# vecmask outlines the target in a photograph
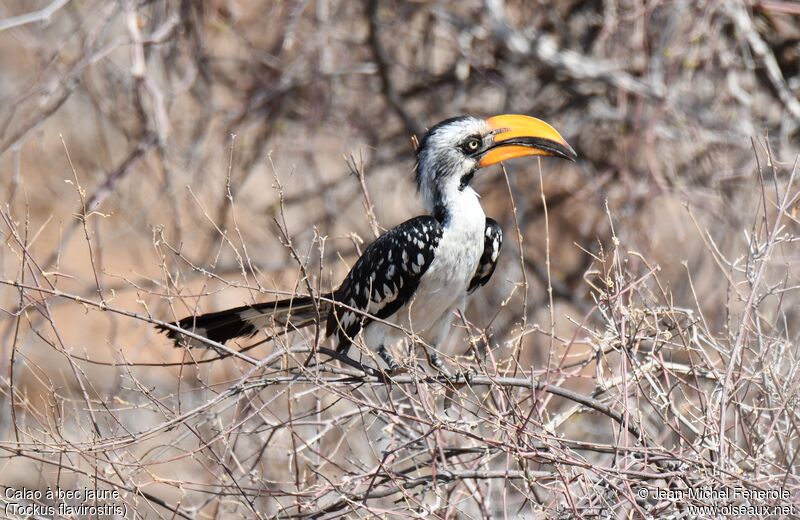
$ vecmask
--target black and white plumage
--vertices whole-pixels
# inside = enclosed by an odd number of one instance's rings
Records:
[[[338,334],[338,350],[345,353],[362,328],[370,324],[374,317],[382,320],[390,317],[412,299],[418,288],[420,281],[434,261],[437,248],[442,238],[442,225],[432,216],[419,216],[405,222],[383,234],[364,251],[339,288],[333,294],[332,299],[345,305],[335,307],[328,319],[326,331],[328,335]],[[352,310],[357,309],[366,314]]]
[[[465,297],[487,283],[495,271],[503,233],[497,222],[486,217],[470,182],[479,169],[507,159],[529,155],[550,155],[575,160],[575,153],[554,129],[542,121],[526,116],[504,115],[486,119],[460,117],[446,120],[430,129],[420,142],[417,152],[416,175],[417,185],[429,215],[413,218],[384,233],[364,251],[338,289],[316,301],[308,297],[244,306],[229,310],[184,318],[174,325],[221,343],[236,337],[249,336],[266,327],[276,327],[283,331],[298,329],[325,319],[327,335],[336,337],[339,352],[346,354],[356,337],[361,333],[365,345],[377,352],[391,370],[397,365],[386,349],[409,334],[419,337],[428,345],[435,347],[446,337],[453,312],[464,305]],[[186,340],[179,330],[162,327],[176,343],[199,344],[194,340]],[[434,352],[427,351],[431,365],[440,366]]]
[[[502,228],[494,219],[486,217],[486,222],[484,238],[484,249],[479,262],[477,271],[470,282],[467,291],[470,295],[479,288],[485,285],[491,278],[497,266],[497,262],[503,239]]]

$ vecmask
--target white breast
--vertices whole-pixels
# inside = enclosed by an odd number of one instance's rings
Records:
[[[449,200],[451,217],[445,226],[431,265],[424,274],[410,303],[405,305],[385,320],[402,328],[400,329],[377,322],[370,322],[364,330],[364,343],[372,348],[382,345],[389,346],[405,336],[402,329],[423,337],[435,332],[438,325],[449,324],[454,308],[463,301],[469,284],[477,269],[484,247],[486,218],[475,192],[468,187]]]
[[[391,321],[411,328],[416,334],[426,331],[444,319],[451,320],[448,314],[454,305],[464,297],[468,286],[477,269],[484,246],[485,223],[486,219],[476,194],[468,186],[451,207],[451,218],[445,226],[433,261],[421,279],[410,308],[410,324],[409,320],[409,307],[405,307],[398,312]]]

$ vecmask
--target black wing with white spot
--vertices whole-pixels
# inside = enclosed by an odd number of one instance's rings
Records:
[[[338,334],[340,352],[346,352],[354,338],[371,319],[365,312],[382,320],[389,317],[413,297],[421,278],[432,262],[442,234],[442,226],[433,216],[419,216],[401,224],[382,235],[367,248],[332,297],[339,303],[329,317],[327,325],[327,335]],[[356,312],[347,307],[361,311]]]
[[[503,236],[501,226],[494,220],[488,217],[486,221],[484,250],[481,256],[478,267],[475,274],[469,284],[467,292],[471,294],[480,287],[485,285],[491,278],[496,268],[500,249],[502,245]]]

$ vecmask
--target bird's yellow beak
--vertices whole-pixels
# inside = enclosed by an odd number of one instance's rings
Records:
[[[573,161],[577,160],[577,155],[571,147],[551,125],[539,119],[523,115],[506,114],[488,118],[486,121],[495,136],[494,143],[482,156],[479,162],[480,167],[486,167],[509,159],[526,156],[554,156],[563,158]]]

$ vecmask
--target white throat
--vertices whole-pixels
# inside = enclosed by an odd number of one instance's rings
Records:
[[[459,190],[457,184],[453,183],[449,188],[442,191],[439,203],[443,206],[447,216],[443,222],[443,235],[440,244],[441,252],[449,255],[454,263],[457,271],[465,270],[458,275],[468,277],[463,281],[467,283],[474,273],[484,246],[486,218],[477,194],[469,185]]]
[[[447,218],[443,224],[446,232],[449,230],[454,231],[458,230],[469,233],[477,233],[482,239],[485,228],[485,214],[480,203],[478,194],[471,187],[467,186],[460,190],[456,189],[443,194],[442,200],[447,214]]]

